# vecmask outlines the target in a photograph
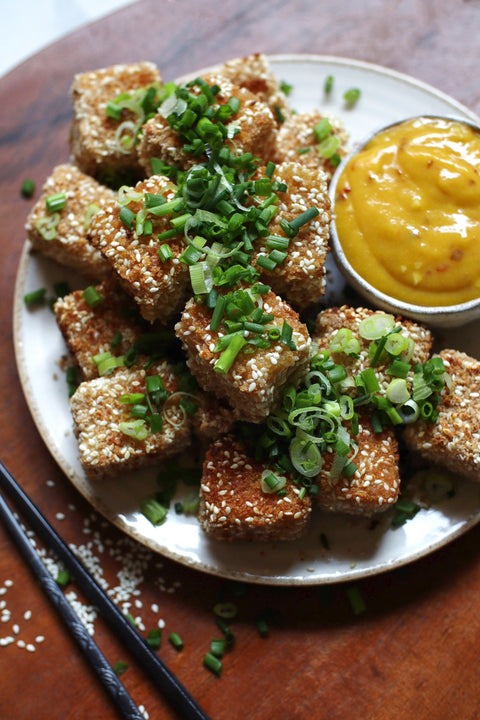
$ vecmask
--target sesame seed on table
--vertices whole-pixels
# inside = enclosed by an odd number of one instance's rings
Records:
[[[480,591],[480,527],[475,527],[446,547],[413,564],[355,583],[366,603],[366,611],[356,616],[348,600],[349,582],[325,587],[248,586],[247,591],[153,553],[121,533],[91,508],[64,476],[45,446],[31,418],[19,384],[12,346],[12,300],[16,273],[24,237],[23,225],[30,207],[18,192],[25,175],[35,179],[38,191],[55,166],[68,162],[67,134],[71,119],[68,91],[74,75],[116,63],[154,61],[165,80],[253,52],[336,55],[385,65],[431,84],[478,112],[480,108],[476,67],[480,10],[476,2],[446,3],[441,0],[411,0],[398,4],[375,0],[320,3],[309,0],[272,0],[266,9],[251,0],[225,1],[142,0],[57,42],[0,79],[0,164],[1,350],[0,376],[5,394],[0,410],[2,425],[2,460],[122,610],[132,615],[142,635],[155,628],[162,629],[161,656],[214,720],[252,720],[359,717],[381,720],[478,717],[480,708],[477,661],[480,623],[474,600]],[[116,712],[18,554],[7,533],[0,526],[0,662],[2,670],[0,718],[50,720],[117,719]],[[121,680],[150,720],[176,717],[72,582],[64,591],[111,663],[124,660],[129,666]],[[201,661],[218,632],[212,609],[219,600],[235,601],[239,614],[230,622],[236,645],[225,655],[220,679],[204,668]],[[58,575],[58,563],[29,532],[52,574]],[[178,652],[166,639],[177,631],[185,646]],[[263,638],[255,624],[259,618],[268,618],[269,635]],[[478,407],[478,399],[461,397],[462,411]]]

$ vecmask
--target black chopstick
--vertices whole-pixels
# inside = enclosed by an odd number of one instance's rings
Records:
[[[87,630],[80,620],[30,542],[4,499],[0,493],[0,518],[39,582],[42,588],[64,621],[82,651],[91,665],[105,689],[112,699],[124,719],[128,720],[143,720],[143,716],[127,691],[98,647],[90,636]]]
[[[72,574],[77,585],[96,607],[103,618],[150,677],[165,698],[184,720],[210,720],[208,716],[165,664],[151,649],[138,632],[104,592],[62,539],[44,517],[0,461],[0,486],[14,502],[21,513],[42,540],[47,543]],[[29,540],[24,540],[30,545]]]

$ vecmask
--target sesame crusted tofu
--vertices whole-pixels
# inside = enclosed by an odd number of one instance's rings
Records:
[[[241,103],[238,111],[227,126],[231,125],[239,130],[227,144],[231,146],[237,156],[250,151],[256,157],[268,159],[273,154],[276,127],[274,118],[268,106],[246,88],[239,88],[224,77],[215,74],[202,77],[210,86],[217,85],[221,88],[215,98],[216,104],[225,105],[231,97],[237,98]],[[152,175],[151,158],[159,158],[168,164],[187,169],[199,162],[207,161],[206,157],[195,157],[184,152],[182,139],[169,125],[166,118],[162,116],[160,111],[155,116],[146,122],[142,129],[142,135],[138,149],[140,161],[147,176]],[[190,87],[192,93],[199,92],[198,88]]]
[[[480,361],[456,350],[444,349],[439,354],[451,379],[451,390],[445,393],[437,407],[438,417],[434,424],[421,420],[405,428],[403,436],[408,448],[428,461],[443,465],[452,471],[476,481],[480,481],[480,431],[479,427],[480,407]]]
[[[338,139],[339,144],[334,153],[342,157],[346,155],[347,149],[348,135],[340,119],[325,115],[316,110],[295,114],[291,114],[280,127],[276,137],[276,162],[294,161],[299,162],[306,167],[320,168],[326,173],[328,181],[330,181],[337,166],[331,162],[329,158],[324,157],[319,150],[319,143],[313,132],[318,123],[326,118],[330,124],[331,135]]]
[[[90,279],[100,280],[109,275],[111,271],[109,264],[102,257],[99,251],[90,246],[87,240],[87,232],[89,213],[101,208],[112,202],[115,196],[112,190],[100,184],[74,166],[66,164],[56,166],[44,185],[42,194],[27,218],[26,231],[33,249],[53,259],[60,264],[75,269]],[[50,214],[47,210],[46,199],[60,193],[65,193],[66,202],[63,208]],[[53,236],[48,235],[50,229]]]
[[[224,335],[221,324],[219,331],[212,331],[210,327],[211,311],[191,300],[187,304],[179,322],[175,325],[175,331],[182,343],[187,356],[187,364],[201,387],[231,404],[235,418],[254,423],[262,422],[279,400],[286,385],[297,381],[308,369],[311,341],[306,326],[300,322],[298,315],[289,305],[271,291],[263,297],[263,312],[275,315],[272,324],[281,329],[284,319],[292,328],[296,351],[276,340],[267,348],[257,348],[251,355],[240,351],[229,371],[225,375],[215,371],[214,366],[220,355],[214,349],[219,338]]]
[[[313,340],[318,346],[319,350],[329,350],[330,343],[341,328],[349,328],[360,343],[359,357],[351,357],[343,353],[332,352],[332,357],[334,361],[344,365],[348,374],[359,373],[370,366],[370,359],[368,351],[370,342],[359,335],[359,326],[361,321],[367,317],[379,314],[387,315],[389,314],[364,308],[354,308],[346,306],[327,308],[318,314],[315,325]],[[413,339],[414,345],[411,361],[412,365],[426,362],[429,357],[433,339],[429,330],[423,326],[398,317],[394,319],[392,315],[388,316],[402,326],[402,336]],[[391,361],[383,362],[381,358],[374,368],[375,374],[381,386],[386,387],[391,378],[386,373],[387,368]]]
[[[298,309],[303,309],[317,301],[325,293],[325,260],[327,255],[331,215],[331,207],[327,189],[327,179],[322,170],[304,167],[297,162],[285,162],[276,167],[274,180],[287,184],[287,192],[278,192],[279,200],[278,211],[269,226],[271,235],[285,235],[280,225],[281,221],[290,221],[312,207],[316,207],[319,211],[318,215],[301,227],[297,235],[290,241],[287,258],[272,271],[262,269],[262,279],[271,286],[275,292],[283,297]],[[270,251],[261,237],[255,245],[254,264],[260,255],[268,255]]]
[[[89,240],[111,264],[116,278],[126,292],[135,300],[143,317],[152,322],[156,320],[165,323],[173,319],[184,305],[190,291],[189,267],[178,259],[185,247],[184,238],[179,236],[170,239],[168,243],[173,254],[173,258],[166,261],[161,260],[158,254],[159,244],[157,235],[168,228],[170,216],[164,216],[155,220],[152,235],[137,236],[133,228],[129,229],[119,217],[121,206],[117,203],[94,215],[89,230]],[[174,199],[176,188],[168,179],[162,176],[154,176],[137,184],[133,190],[144,197],[144,193],[161,194],[169,201]],[[133,201],[128,206],[134,214],[144,206],[141,201]]]
[[[255,53],[248,56],[231,60],[218,68],[218,73],[227,78],[236,85],[247,89],[258,97],[269,106],[277,122],[282,115],[284,119],[292,115],[288,100],[272,70],[266,56],[260,53]]]
[[[98,376],[98,365],[92,360],[95,355],[106,352],[119,356],[125,354],[139,337],[143,330],[135,304],[121,289],[110,280],[104,282],[95,288],[103,300],[93,307],[85,301],[82,290],[77,290],[57,300],[53,308],[57,323],[76,364],[80,368],[83,380],[88,380]],[[118,336],[119,341],[112,350],[112,343]]]
[[[203,529],[210,537],[226,541],[252,541],[295,540],[305,531],[311,511],[311,501],[307,494],[303,499],[299,499],[299,490],[286,474],[285,497],[279,497],[277,493],[264,493],[261,487],[262,473],[268,469],[268,465],[255,461],[250,457],[241,443],[233,435],[225,435],[212,444],[205,457],[200,495],[199,520]]]
[[[359,413],[359,429],[355,439],[358,444],[358,450],[353,460],[357,469],[351,478],[347,478],[342,474],[334,480],[330,475],[334,453],[328,451],[324,456],[324,463],[321,473],[316,479],[319,489],[317,497],[318,504],[325,510],[358,515],[370,515],[389,509],[398,499],[400,488],[399,455],[398,444],[393,427],[384,428],[380,433],[374,433],[367,413]]]
[[[81,383],[70,400],[70,406],[74,422],[74,430],[78,440],[81,465],[86,475],[93,479],[99,479],[158,462],[183,450],[189,445],[191,437],[191,424],[179,404],[182,396],[178,391],[178,380],[169,364],[162,362],[151,366],[147,370],[122,370],[113,375],[100,377]],[[161,411],[163,426],[161,432],[148,432],[146,439],[135,439],[121,430],[122,424],[133,421],[130,411],[131,405],[119,401],[121,396],[136,393],[146,393],[146,375],[159,375],[168,394]]]
[[[131,173],[138,176],[139,168],[135,143],[130,147],[121,146],[117,139],[119,122],[106,115],[106,104],[125,92],[131,93],[136,90],[161,82],[160,72],[154,64],[149,62],[142,62],[134,64],[120,64],[75,76],[70,92],[73,104],[74,117],[71,129],[71,151],[76,164],[85,172],[95,177],[102,177],[110,175],[123,175]],[[135,113],[125,110],[125,120],[136,120]]]
[[[210,394],[200,391],[196,391],[195,396],[198,405],[198,409],[192,417],[192,427],[195,438],[202,444],[209,444],[225,433],[229,432],[235,420],[231,408],[227,403],[216,398]]]

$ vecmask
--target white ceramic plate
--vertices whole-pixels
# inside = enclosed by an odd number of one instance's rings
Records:
[[[93,483],[86,479],[80,467],[68,404],[65,377],[58,364],[66,349],[51,312],[46,309],[27,311],[23,303],[24,294],[39,287],[53,288],[55,281],[68,280],[72,288],[81,286],[81,282],[64,269],[41,257],[30,255],[27,242],[18,271],[14,309],[14,333],[17,364],[25,396],[37,427],[52,455],[81,494],[100,512],[121,529],[153,550],[186,565],[214,575],[259,583],[285,585],[312,585],[355,579],[398,567],[428,554],[466,531],[480,520],[480,494],[477,485],[457,479],[455,497],[420,513],[396,531],[390,528],[391,514],[387,514],[372,531],[364,519],[315,512],[308,535],[294,543],[228,545],[210,540],[204,534],[195,518],[175,514],[172,510],[163,526],[154,527],[138,512],[139,502],[156,489],[155,469],[99,483]],[[444,94],[411,78],[380,67],[346,59],[314,56],[273,56],[271,61],[276,77],[293,85],[292,106],[300,111],[321,108],[342,118],[350,132],[352,145],[376,128],[408,116],[425,113],[453,114],[479,121],[472,112]],[[441,345],[454,347],[480,358],[480,322],[471,327],[448,331],[439,341]],[[327,302],[341,302],[345,282],[330,264]],[[343,101],[343,92],[350,87],[360,87],[362,96],[354,108],[347,109]],[[327,99],[323,92],[326,75],[334,75],[334,88]],[[329,550],[319,540],[322,533],[329,539]]]

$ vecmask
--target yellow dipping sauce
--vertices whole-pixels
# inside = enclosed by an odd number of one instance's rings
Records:
[[[381,132],[348,162],[337,183],[335,199],[336,226],[339,242],[351,266],[375,288],[396,299],[419,305],[444,306],[465,302],[480,296],[480,135],[466,124],[445,119],[419,118],[399,124]]]

